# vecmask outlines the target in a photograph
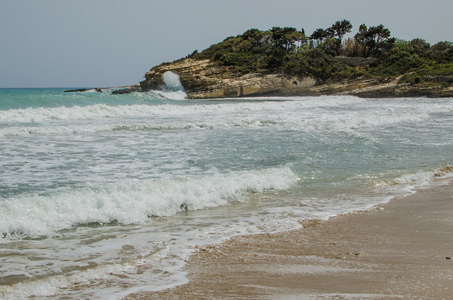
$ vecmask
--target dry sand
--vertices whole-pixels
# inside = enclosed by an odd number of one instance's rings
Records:
[[[129,299],[335,299],[453,299],[453,258],[453,227],[453,184],[418,192],[408,197],[393,200],[373,211],[338,216],[327,221],[305,221],[303,229],[274,234],[266,234],[236,237],[218,246],[197,249],[186,266],[190,280],[188,284],[160,292],[130,295]]]

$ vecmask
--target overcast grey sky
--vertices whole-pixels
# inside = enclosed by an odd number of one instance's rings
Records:
[[[370,0],[259,0],[159,0],[0,0],[0,87],[102,87],[135,84],[143,80],[143,76],[152,66],[184,57],[196,50],[201,50],[230,36],[238,35],[251,28],[266,30],[274,26],[304,28],[307,36],[317,28],[327,28],[338,20],[347,19],[354,25],[353,34],[357,31],[359,25],[364,23],[369,26],[383,25],[389,29],[394,37],[410,40],[419,36],[432,44],[442,41],[453,41],[453,0],[447,0]]]

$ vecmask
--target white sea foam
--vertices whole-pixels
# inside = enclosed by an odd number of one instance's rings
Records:
[[[27,123],[40,122],[50,120],[86,120],[102,118],[107,118],[143,116],[169,116],[217,114],[265,113],[273,115],[287,114],[290,121],[295,118],[293,112],[303,112],[310,108],[342,107],[346,105],[364,106],[364,110],[350,114],[349,111],[340,112],[333,117],[340,118],[338,121],[358,118],[355,125],[379,125],[378,119],[365,119],[370,114],[384,120],[397,121],[401,118],[411,120],[410,118],[416,119],[418,115],[425,117],[427,113],[441,112],[452,108],[440,105],[414,107],[410,106],[390,107],[383,105],[376,105],[375,112],[365,111],[365,109],[373,108],[372,102],[368,104],[361,99],[350,97],[344,99],[322,99],[304,98],[300,102],[292,98],[286,98],[293,101],[266,101],[235,103],[225,103],[190,105],[183,106],[167,104],[163,105],[126,105],[112,106],[104,104],[98,104],[87,106],[60,107],[50,108],[31,108],[0,111],[0,123],[12,122]],[[329,115],[327,111],[318,110],[319,114],[317,118],[321,120]]]
[[[147,91],[149,92],[145,93],[153,98],[163,99],[180,100],[185,100],[187,97],[187,95],[185,91],[183,90],[167,91],[155,90],[150,90],[152,91]]]
[[[329,98],[322,100],[315,98],[284,98],[292,101],[264,101],[236,103],[222,103],[210,104],[188,105],[183,106],[167,104],[161,105],[123,105],[113,106],[105,104],[97,104],[86,106],[58,107],[46,108],[42,107],[38,108],[15,109],[3,111],[0,111],[0,123],[14,122],[23,123],[30,123],[57,120],[86,120],[107,118],[151,116],[175,116],[201,114],[215,114],[219,113],[223,114],[236,113],[257,113],[262,112],[269,113],[290,112],[293,110],[329,106],[343,105],[360,102],[361,99],[350,97],[344,98]],[[151,100],[156,93],[160,94],[164,97],[165,92],[159,91],[151,91],[149,96]],[[147,94],[139,94],[141,98]],[[268,100],[273,98],[258,98]]]
[[[447,172],[443,172],[444,168],[434,170],[426,170],[411,174],[403,174],[399,176],[388,178],[370,179],[369,183],[373,188],[377,189],[386,190],[390,191],[393,196],[399,195],[410,194],[415,193],[416,189],[425,188],[429,186],[434,185],[443,184],[453,177],[453,173],[450,168]]]
[[[146,254],[135,259],[130,258],[120,263],[106,263],[90,268],[81,268],[69,274],[63,274],[56,272],[51,276],[0,287],[0,299],[8,300],[25,299],[40,297],[62,297],[66,299],[78,299],[82,298],[97,299],[120,299],[134,292],[153,291],[169,288],[188,282],[183,270],[184,260],[190,255],[190,250],[178,251],[170,253],[170,248],[166,247],[154,254]],[[103,288],[94,287],[95,283]],[[91,285],[91,289],[84,290]],[[126,257],[127,253],[120,254]]]
[[[72,276],[55,276],[44,279],[26,283],[21,283],[11,286],[6,286],[0,287],[0,293],[1,299],[9,300],[18,299],[27,299],[30,297],[46,297],[54,295],[61,289],[71,287],[75,285],[88,284],[94,280],[113,278],[116,275],[127,274],[128,269],[132,269],[132,266],[124,265],[109,265],[98,268],[89,270],[83,272],[78,272]]]
[[[285,98],[292,101],[252,101],[240,103],[225,103],[190,105],[126,105],[112,106],[104,104],[98,104],[80,107],[31,108],[0,111],[0,123],[9,124],[0,129],[0,136],[8,136],[33,134],[84,133],[124,129],[129,130],[225,128],[282,125],[298,130],[323,130],[349,132],[363,128],[389,125],[407,122],[416,122],[431,118],[431,114],[448,111],[450,106],[441,104],[416,106],[404,105],[394,106],[383,104],[376,105],[372,102],[352,97],[327,97],[326,99],[314,98]],[[362,109],[352,111],[347,109],[351,105]],[[168,93],[181,93],[182,90]],[[96,122],[91,125],[89,121]],[[330,110],[335,109],[335,114]],[[114,121],[119,119],[121,123]]]
[[[171,216],[186,209],[193,210],[205,209],[247,200],[250,192],[262,192],[269,189],[281,190],[291,187],[297,180],[296,175],[287,167],[268,169],[260,171],[247,171],[222,174],[215,174],[185,179],[171,179],[136,181],[120,184],[107,184],[99,187],[78,189],[65,192],[58,192],[12,199],[5,199],[0,204],[0,231],[3,235],[3,239],[30,236],[51,235],[59,230],[71,227],[78,224],[118,222],[122,224],[128,224],[145,222],[150,216]]]

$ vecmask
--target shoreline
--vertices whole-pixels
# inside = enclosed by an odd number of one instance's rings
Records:
[[[320,84],[300,91],[294,91],[290,89],[274,90],[271,87],[269,91],[247,93],[241,92],[227,94],[210,92],[193,92],[190,90],[184,90],[187,94],[186,100],[195,100],[212,99],[217,100],[234,98],[263,97],[309,97],[338,96],[347,95],[362,98],[417,98],[421,97],[434,98],[453,98],[453,86],[414,85],[400,84],[395,82],[380,84],[376,83],[372,84],[372,80],[364,80],[355,82],[345,83],[336,82]],[[103,90],[109,89],[113,89],[112,95],[119,94],[128,94],[134,92],[145,93],[154,89],[144,89],[136,85],[114,88],[91,88],[102,93]],[[244,90],[243,85],[249,84],[245,82],[243,83],[237,83],[239,90]],[[64,92],[79,92],[84,90],[69,90]],[[156,91],[161,89],[156,87]],[[161,86],[165,86],[162,82]]]
[[[451,178],[446,185],[432,187],[401,198],[395,198],[371,211],[360,212],[337,216],[326,221],[314,220],[301,221],[303,228],[279,233],[251,235],[235,237],[219,245],[200,248],[192,254],[185,268],[188,273],[189,283],[174,288],[152,293],[135,293],[123,299],[220,299],[224,298],[283,299],[328,299],[349,298],[372,299],[380,298],[391,299],[421,298],[442,299],[452,296],[453,245],[453,182]]]

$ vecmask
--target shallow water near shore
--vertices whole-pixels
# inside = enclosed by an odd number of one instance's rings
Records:
[[[187,279],[183,271],[184,261],[198,245],[218,243],[234,235],[267,232],[276,232],[300,227],[299,219],[324,219],[343,213],[370,208],[393,197],[411,193],[414,188],[433,184],[439,169],[450,163],[453,152],[453,99],[404,98],[364,99],[348,96],[312,97],[272,97],[217,100],[181,100],[180,94],[160,92],[113,95],[95,92],[65,93],[60,89],[0,89],[0,273],[0,298],[11,299],[54,296],[69,299],[121,298],[133,292],[158,290],[184,283]]]

